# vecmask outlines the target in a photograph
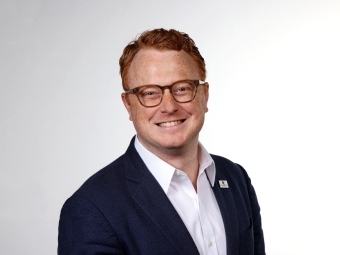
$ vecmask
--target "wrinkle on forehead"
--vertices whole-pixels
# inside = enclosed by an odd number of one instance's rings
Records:
[[[168,85],[178,80],[185,79],[200,79],[200,74],[199,69],[196,63],[189,54],[183,51],[166,50],[146,49],[141,49],[136,55],[132,62],[127,75],[127,81],[130,88],[148,84]]]

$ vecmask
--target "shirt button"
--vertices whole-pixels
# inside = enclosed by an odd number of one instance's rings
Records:
[[[178,170],[176,170],[176,174],[177,176],[181,175],[180,171]]]
[[[210,240],[208,243],[209,248],[210,247],[212,246],[212,242]]]

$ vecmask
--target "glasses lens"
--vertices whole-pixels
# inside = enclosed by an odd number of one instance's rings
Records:
[[[138,96],[142,104],[146,106],[153,106],[159,104],[162,98],[162,91],[158,86],[154,86],[150,85],[151,86],[145,86],[140,88],[138,92]]]
[[[172,88],[172,94],[176,101],[181,102],[186,102],[192,100],[195,94],[196,88],[195,84],[193,82],[187,81],[180,81],[182,82],[175,83]]]

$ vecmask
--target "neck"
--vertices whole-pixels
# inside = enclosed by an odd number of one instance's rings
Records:
[[[185,172],[191,181],[196,191],[197,189],[197,180],[199,167],[199,163],[198,152],[199,152],[198,139],[196,141],[179,148],[170,148],[172,149],[164,148],[161,150],[155,150],[154,148],[150,148],[146,145],[140,140],[139,140],[144,146],[146,148],[151,152],[167,163],[175,168]]]
[[[199,169],[198,147],[198,144],[193,151],[187,151],[179,156],[175,156],[167,154],[162,156],[158,155],[156,155],[166,162],[177,169],[181,170],[186,173],[196,191],[197,191],[197,181]]]

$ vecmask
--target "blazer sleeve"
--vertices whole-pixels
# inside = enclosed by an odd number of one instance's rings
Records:
[[[266,255],[265,250],[264,237],[262,227],[262,222],[260,212],[260,208],[254,188],[251,183],[251,181],[247,173],[243,167],[239,165],[238,166],[242,169],[247,184],[248,194],[250,202],[253,225],[254,248],[254,255]]]
[[[96,206],[85,198],[78,195],[74,195],[66,201],[61,211],[59,224],[58,247],[58,255],[89,255],[100,254],[113,255],[124,254],[117,237],[105,217]]]

